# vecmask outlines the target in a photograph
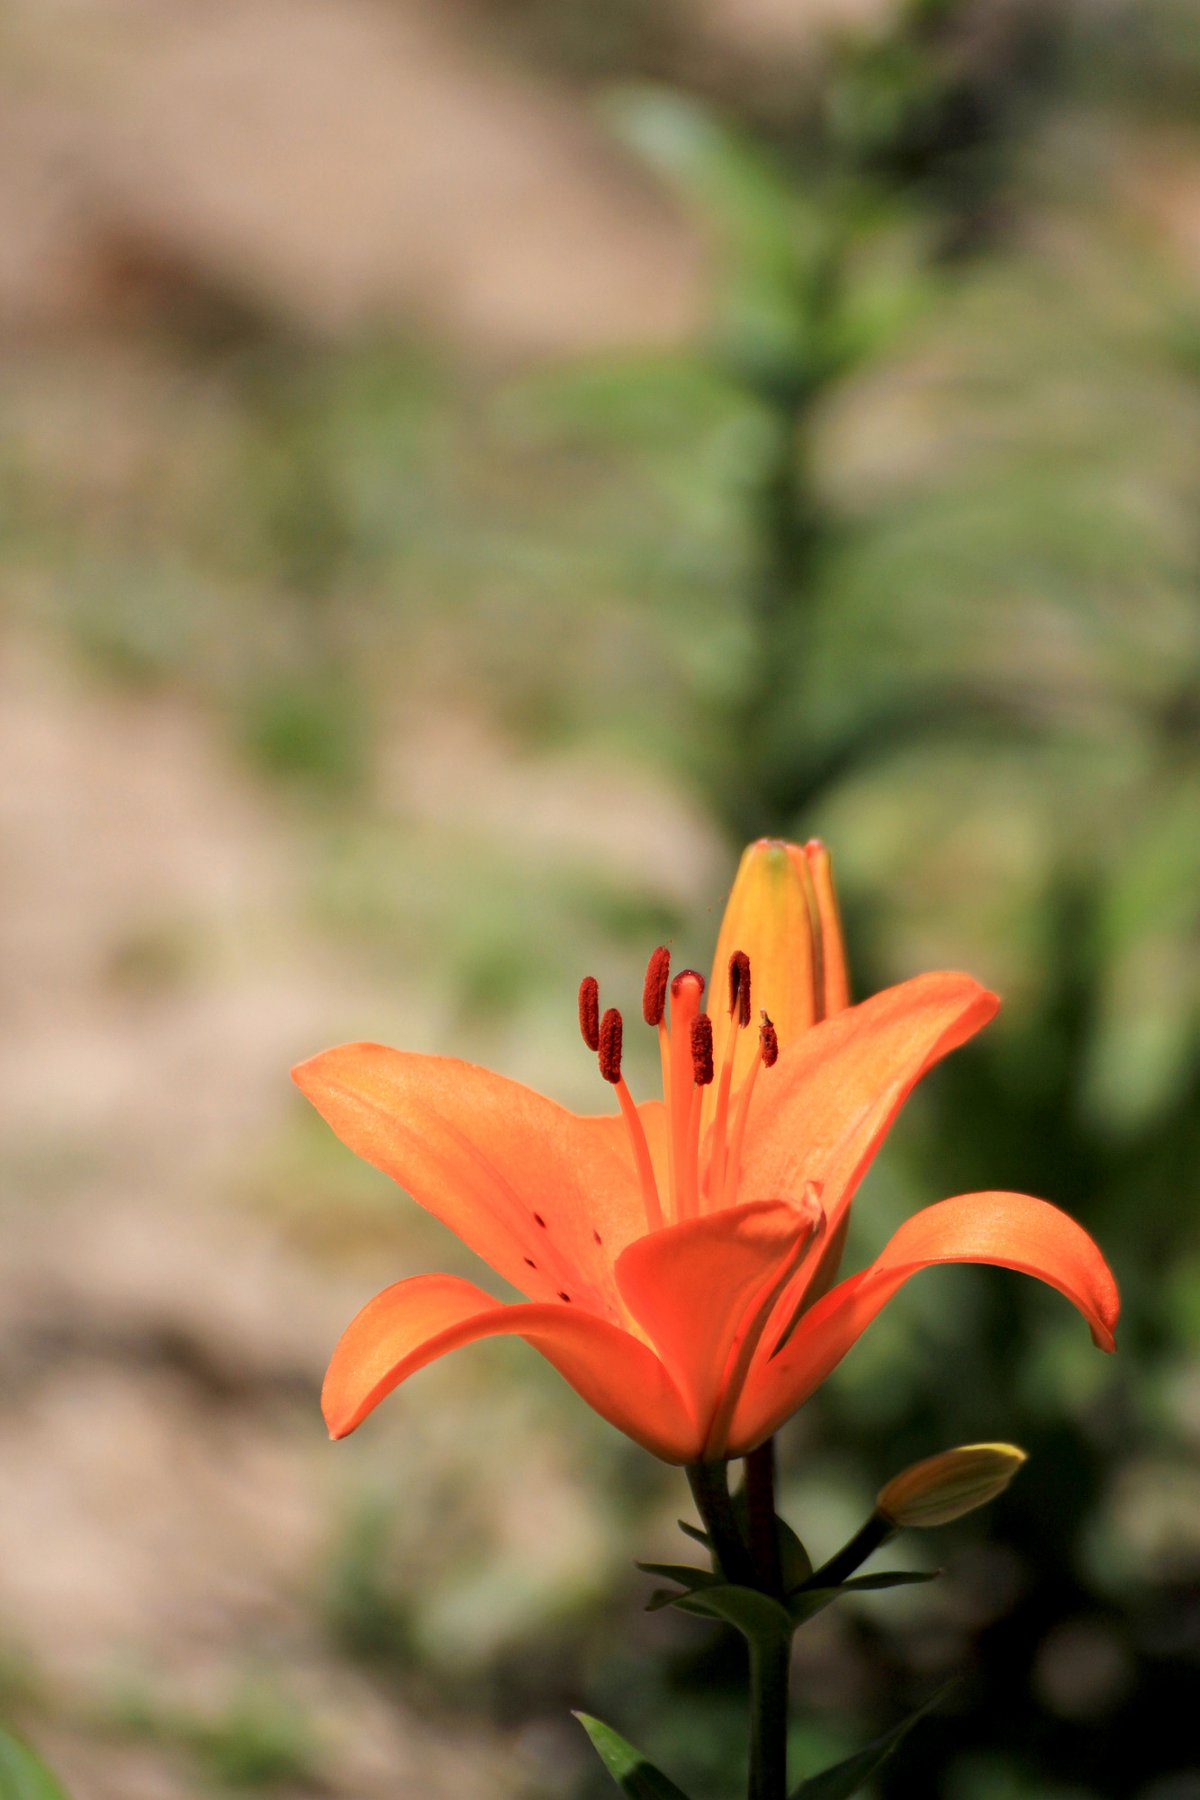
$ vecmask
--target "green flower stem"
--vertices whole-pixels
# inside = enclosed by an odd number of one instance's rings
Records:
[[[786,1800],[788,1705],[791,1637],[782,1633],[777,1636],[755,1637],[749,1644],[751,1736],[748,1800]]]
[[[854,1573],[873,1552],[896,1535],[896,1525],[884,1514],[876,1511],[845,1546],[812,1574],[802,1586],[807,1589],[835,1587]]]
[[[758,1585],[766,1592],[778,1597],[783,1592],[776,1524],[775,1488],[775,1442],[772,1436],[745,1458],[745,1473],[750,1549],[758,1575]]]
[[[737,1523],[728,1487],[727,1466],[724,1462],[700,1463],[687,1466],[687,1474],[692,1493],[703,1524],[711,1540],[716,1560],[726,1580],[736,1584],[752,1587],[758,1586],[752,1559],[746,1547]]]
[[[712,1544],[716,1563],[727,1581],[778,1597],[781,1588],[774,1506],[774,1446],[770,1440],[748,1459],[746,1473],[751,1546],[744,1541],[729,1492],[726,1463],[698,1463],[688,1467],[688,1478],[698,1510]],[[750,1752],[748,1800],[786,1800],[788,1707],[791,1635],[787,1630],[748,1633],[750,1704]]]

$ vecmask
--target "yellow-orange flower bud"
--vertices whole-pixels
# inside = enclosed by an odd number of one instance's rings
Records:
[[[897,1527],[928,1528],[948,1523],[1000,1496],[1026,1459],[1026,1453],[1009,1443],[986,1443],[956,1447],[912,1465],[888,1482],[878,1495],[875,1509]]]
[[[748,966],[754,1015],[764,1009],[774,1024],[781,1050],[812,1025],[848,1004],[846,964],[828,851],[816,839],[803,846],[763,837],[747,847],[742,856],[723,917],[708,991],[718,1068],[723,1065],[728,1039],[739,1032],[740,1021],[730,999],[730,964],[735,957]],[[739,1087],[759,1053],[754,1033],[744,1032],[733,1046],[733,1087]]]

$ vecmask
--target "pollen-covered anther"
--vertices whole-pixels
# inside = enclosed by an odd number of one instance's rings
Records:
[[[731,956],[729,964],[729,1011],[731,1018],[736,1017],[738,1027],[745,1027],[750,1023],[751,1005],[750,961],[745,951],[737,950]]]
[[[708,1013],[700,1013],[691,1023],[691,1048],[694,1078],[696,1085],[705,1086],[712,1082],[714,1074],[713,1039],[712,1021]]]
[[[766,1012],[762,1010],[760,1032],[760,1054],[763,1065],[769,1068],[773,1066],[778,1059],[779,1051],[778,1039],[775,1027]]]
[[[659,946],[652,954],[648,963],[645,978],[642,1003],[643,1018],[648,1025],[655,1027],[661,1023],[664,1017],[670,968],[670,952],[665,946]]]
[[[590,1051],[597,1052],[600,1047],[600,1019],[598,983],[595,977],[586,976],[581,983],[579,990],[579,1021],[582,1038]]]
[[[604,1079],[614,1085],[621,1081],[621,1063],[623,1032],[623,1022],[619,1010],[610,1007],[604,1014],[598,1028],[598,1051],[600,1072]]]

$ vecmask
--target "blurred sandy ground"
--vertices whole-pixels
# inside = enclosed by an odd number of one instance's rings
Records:
[[[426,1692],[404,1701],[340,1652],[322,1609],[329,1566],[364,1490],[398,1506],[435,1467],[454,1511],[482,1436],[497,1453],[490,1502],[505,1594],[461,1582],[419,1657],[465,1657],[480,1614],[511,1611],[584,1564],[616,1570],[627,1552],[588,1486],[587,1425],[547,1433],[548,1387],[528,1404],[477,1381],[465,1446],[442,1371],[366,1465],[326,1446],[315,1405],[326,1349],[358,1303],[393,1272],[394,1226],[351,1212],[344,1238],[319,1212],[332,1164],[272,1163],[293,1129],[287,1065],[330,1038],[374,1034],[447,1048],[456,1011],[437,983],[380,969],[314,920],[309,824],[269,787],[249,781],[205,711],[177,692],[114,696],[30,625],[39,597],[22,590],[0,665],[0,960],[4,1255],[0,1264],[0,1691],[81,1800],[177,1800],[228,1777],[299,1796],[562,1794],[575,1740],[492,1729],[467,1711],[447,1718]],[[603,132],[581,92],[508,58],[497,18],[429,0],[9,0],[0,17],[0,335],[4,408],[89,507],[140,460],[170,454],[171,381],[161,382],[162,333],[181,320],[228,316],[314,345],[396,330],[428,334],[493,365],[687,341],[708,316],[708,255],[693,226]],[[570,861],[583,882],[628,874],[652,904],[680,907],[723,880],[727,858],[712,826],[672,782],[553,757],[531,769],[495,732],[437,692],[387,760],[385,813],[407,829],[453,817],[464,841],[499,833],[534,865]],[[801,72],[831,20],[873,26],[872,0],[799,9],[783,0],[694,0],[695,57],[725,68]],[[1138,201],[1194,256],[1200,189],[1167,145],[1168,182],[1141,163]],[[265,1164],[265,1183],[314,1183],[300,1232],[245,1200]],[[495,1041],[513,1072],[552,1080],[570,1032],[555,1026],[539,1047]],[[433,1234],[408,1245],[414,1268],[444,1260]],[[405,1553],[437,1560],[415,1524]]]

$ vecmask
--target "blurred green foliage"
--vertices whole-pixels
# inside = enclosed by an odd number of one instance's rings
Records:
[[[397,344],[321,351],[250,335],[179,359],[158,454],[116,499],[19,438],[4,460],[5,560],[18,606],[53,623],[106,678],[174,689],[215,713],[263,779],[283,779],[312,842],[311,916],[380,972],[440,970],[424,1048],[453,1046],[598,1105],[563,1067],[573,981],[586,965],[629,986],[646,948],[670,935],[707,957],[714,898],[507,840],[387,785],[390,749],[429,708],[484,715],[517,762],[590,758],[682,792],[728,851],[760,832],[826,836],[836,852],[859,991],[931,966],[966,965],[1006,993],[1002,1021],[922,1091],[858,1206],[851,1264],[919,1203],[981,1186],[1047,1194],[1098,1235],[1127,1302],[1119,1359],[1104,1364],[1040,1289],[985,1272],[944,1270],[907,1290],[783,1441],[783,1506],[819,1555],[855,1527],[882,1479],[936,1448],[995,1434],[1022,1443],[1032,1461],[992,1518],[948,1533],[938,1590],[855,1601],[799,1670],[798,1771],[849,1753],[959,1667],[963,1687],[881,1775],[878,1794],[961,1800],[1193,1800],[1200,1788],[1193,1713],[1200,1652],[1200,1213],[1200,299],[1194,270],[1142,216],[1152,134],[1169,122],[1198,166],[1196,12],[1183,0],[994,8],[913,0],[876,32],[832,41],[815,76],[781,98],[688,70],[675,8],[506,6],[530,51],[594,84],[605,119],[702,219],[720,266],[712,337],[691,351],[491,378]],[[405,1683],[440,1669],[451,1704],[493,1710],[511,1726],[586,1700],[699,1795],[729,1791],[742,1757],[736,1651],[695,1622],[656,1619],[634,1632],[642,1587],[621,1571],[682,1495],[609,1436],[568,1427],[595,1502],[576,1547],[604,1584],[504,1562],[490,1589],[486,1525],[475,1562],[440,1565],[430,1539],[468,1484],[477,1445],[441,1440],[413,1406],[405,1426],[446,1459],[445,1492],[366,1498],[333,1549],[325,1616],[339,1644]],[[305,1757],[268,1707],[189,1736],[213,1778],[246,1786],[298,1775]],[[524,1415],[564,1432],[570,1397],[482,1351],[460,1410],[499,1388],[493,1450]],[[406,1585],[433,1556],[441,1602]],[[338,1232],[377,1228],[353,1197]],[[577,1793],[607,1791],[580,1757]]]
[[[262,1671],[237,1671],[236,1688],[223,1709],[184,1709],[159,1699],[148,1682],[143,1689],[128,1687],[112,1707],[107,1728],[117,1727],[133,1738],[181,1747],[207,1793],[219,1794],[251,1794],[310,1788],[317,1775],[318,1749],[311,1721],[279,1682]]]

